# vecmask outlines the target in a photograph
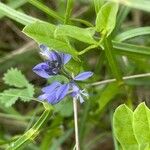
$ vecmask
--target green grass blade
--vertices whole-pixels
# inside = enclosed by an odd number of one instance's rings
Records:
[[[129,8],[125,6],[121,6],[117,16],[116,25],[114,31],[112,33],[112,37],[116,36],[116,35],[119,31],[123,22],[126,18],[130,11],[130,8]]]
[[[146,35],[150,34],[150,27],[138,27],[140,28],[135,28],[124,32],[119,34],[115,37],[115,40],[121,42],[135,37],[139,36]]]
[[[139,58],[144,57],[149,58],[150,56],[150,47],[138,46],[131,44],[116,42],[114,41],[113,43],[114,51],[113,51],[115,54],[128,56],[137,57],[141,57]]]
[[[9,6],[13,8],[14,9],[15,9],[22,6],[23,5],[28,1],[26,0],[17,0],[19,1],[16,0],[14,1],[13,1],[7,4]],[[4,17],[6,15],[2,13],[0,14],[0,18]]]
[[[64,18],[56,13],[56,12],[52,10],[48,7],[40,2],[36,0],[27,0],[28,2],[36,7],[44,12],[48,15],[62,22],[63,22]]]
[[[10,7],[6,5],[1,2],[0,3],[0,13],[1,13],[9,18],[11,18],[11,19],[16,21],[24,25],[27,25],[32,23],[38,20],[38,19],[31,17],[23,13],[17,11]]]

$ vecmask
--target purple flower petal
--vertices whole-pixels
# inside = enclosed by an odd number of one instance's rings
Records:
[[[71,96],[73,97],[77,96],[77,94],[81,93],[79,92],[80,90],[78,86],[76,84],[72,83],[71,85],[72,87],[72,91]]]
[[[93,74],[93,72],[87,71],[89,72],[85,72],[81,73],[74,78],[74,80],[79,81],[85,80],[92,76]]]
[[[56,96],[56,92],[52,92],[51,95],[48,96],[47,99],[48,102],[53,105],[56,104],[56,100],[57,100]]]
[[[40,47],[41,51],[40,53],[44,56],[46,56],[50,61],[54,61],[58,59],[58,58],[57,54],[58,55],[55,51],[51,51],[46,45],[42,44],[38,47]]]
[[[42,101],[45,100],[49,102],[47,103],[55,104],[56,99],[57,101],[56,96],[56,92],[53,92],[49,94],[48,93],[40,95],[38,98],[38,99]]]
[[[62,63],[64,64],[68,63],[72,56],[70,54],[66,54],[62,53],[61,55]]]
[[[49,67],[47,63],[41,63],[37,65],[32,69],[37,75],[38,75],[44,78],[49,78],[50,76],[45,70],[49,68]]]
[[[57,100],[61,100],[62,99],[66,96],[70,86],[68,85],[70,84],[65,84],[61,86],[57,89],[56,95],[57,99]]]
[[[57,82],[53,82],[52,84],[43,88],[42,87],[42,92],[49,93],[53,92],[57,87],[61,85],[61,83]]]
[[[59,57],[60,57],[57,52],[53,51],[51,51],[50,54],[50,60],[53,61],[58,61]]]
[[[40,50],[41,48],[40,54],[42,54],[42,55],[47,57],[49,60],[51,57],[50,50],[49,49],[46,45],[42,44],[40,45],[39,46]]]

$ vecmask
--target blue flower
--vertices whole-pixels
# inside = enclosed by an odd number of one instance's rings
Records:
[[[39,64],[34,67],[33,70],[36,74],[44,78],[48,78],[52,76],[56,75],[60,73],[63,66],[64,65],[71,59],[71,55],[62,53],[52,50],[51,50],[46,46],[42,44],[43,45],[40,45],[41,52],[40,52],[46,59],[46,61]]]
[[[69,90],[69,86],[71,85],[67,84],[62,84],[58,82],[53,82],[52,84],[43,88],[42,89],[43,94],[38,97],[39,100],[47,100],[49,103],[54,104],[55,104],[61,101],[67,94]]]
[[[87,79],[91,77],[93,74],[92,72],[88,71],[89,72],[85,72],[81,73],[75,77],[74,78],[72,82],[71,81],[70,85],[72,89],[72,91],[71,96],[75,98],[81,102],[79,103],[83,103],[84,101],[83,96],[86,97],[88,97],[88,93],[84,90],[86,89],[81,90],[78,85],[77,85],[75,81],[82,81]]]
[[[81,73],[72,79],[69,83],[63,84],[62,84],[58,82],[54,82],[50,85],[43,88],[42,89],[43,94],[39,96],[40,101],[41,100],[45,100],[52,104],[55,104],[59,102],[68,94],[69,90],[71,91],[71,96],[74,97],[80,101],[80,103],[83,103],[84,101],[83,96],[86,97],[88,97],[88,93],[84,90],[86,89],[82,90],[80,89],[77,84],[76,81],[82,81],[87,79],[93,75],[93,73],[91,72],[84,72],[82,73]]]
[[[42,89],[42,93],[39,97],[39,100],[45,100],[52,104],[55,104],[59,102],[68,94],[69,90],[71,90],[71,96],[74,97],[80,101],[80,103],[83,103],[84,101],[83,96],[86,97],[88,97],[88,93],[84,90],[86,89],[81,90],[77,84],[76,81],[82,81],[87,79],[93,75],[92,71],[91,73],[90,71],[81,73],[74,77],[71,77],[69,73],[66,70],[65,71],[63,66],[67,63],[68,63],[71,58],[71,55],[62,53],[52,50],[51,50],[46,46],[42,44],[40,46],[41,52],[40,52],[46,59],[45,61],[37,65],[33,68],[33,71],[38,75],[44,78],[48,78],[52,76],[54,76],[58,74],[65,73],[65,77],[66,75],[70,81],[69,83],[62,84],[58,82],[54,82],[50,85],[43,88]]]

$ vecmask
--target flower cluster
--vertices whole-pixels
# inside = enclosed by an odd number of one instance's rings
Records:
[[[80,101],[80,103],[83,103],[84,101],[83,96],[88,97],[88,93],[84,90],[81,90],[77,84],[76,81],[82,81],[87,79],[93,75],[92,71],[91,73],[90,71],[81,73],[74,77],[64,71],[64,65],[69,62],[70,58],[71,60],[71,55],[62,53],[52,50],[51,50],[46,46],[42,44],[43,45],[40,45],[41,52],[40,52],[46,59],[45,61],[37,65],[33,68],[33,71],[38,75],[44,78],[49,78],[56,75],[66,73],[65,75],[68,75],[69,81],[70,79],[69,83],[62,84],[58,82],[54,82],[50,85],[46,86],[47,87],[42,88],[42,95],[39,96],[39,99],[42,100],[47,100],[49,103],[54,104],[55,104],[61,101],[69,92],[70,90],[70,94],[73,98],[74,97]]]

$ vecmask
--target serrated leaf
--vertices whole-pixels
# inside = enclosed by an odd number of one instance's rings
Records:
[[[107,36],[112,32],[115,26],[116,22],[116,18],[118,10],[118,3],[108,2],[102,6],[97,15],[96,22],[96,29],[98,32],[102,32],[103,34],[107,33]]]
[[[0,103],[6,107],[10,107],[11,106],[19,99],[25,102],[28,101],[32,100],[33,94],[34,96],[34,89],[32,85],[28,85],[28,88],[22,89],[10,89],[6,90],[2,93],[0,93]]]
[[[120,143],[123,149],[124,150],[137,150],[139,149],[137,141],[135,137],[132,124],[133,124],[133,112],[125,105],[120,105],[116,110],[113,117],[113,126],[115,135],[117,139]]]
[[[54,33],[56,28],[54,25],[44,22],[41,22],[39,21],[34,23],[33,23],[26,26],[23,30],[23,31],[26,35],[30,37],[36,41],[40,44],[41,44],[41,43],[46,45],[51,48],[65,53],[68,53],[74,56],[75,57],[77,57],[77,53],[78,54],[76,50],[72,47],[71,46],[68,42],[60,39],[56,39],[58,38],[54,37]]]
[[[133,127],[136,138],[139,144],[141,145],[145,144],[149,144],[150,146],[150,112],[149,108],[144,104],[146,103],[142,103],[139,105],[138,106],[134,112],[133,117]]]
[[[28,84],[27,88],[22,90],[21,97],[20,97],[22,101],[27,102],[27,101],[31,101],[34,94],[34,86],[30,84]]]
[[[9,107],[13,105],[18,99],[22,92],[22,89],[8,89],[10,90],[6,90],[2,93],[0,93],[1,97],[0,95],[0,103],[6,107]]]
[[[8,70],[4,75],[3,79],[6,85],[7,84],[11,86],[19,87],[19,88],[23,87],[27,87],[28,83],[27,79],[25,77],[21,72],[21,71],[16,68],[12,68]]]
[[[57,27],[55,34],[60,36],[68,36],[70,37],[86,43],[92,44],[96,44],[97,43],[93,38],[93,34],[94,36],[95,30],[92,28],[87,28],[83,29],[85,28],[80,28],[75,26],[67,25],[61,25]]]

